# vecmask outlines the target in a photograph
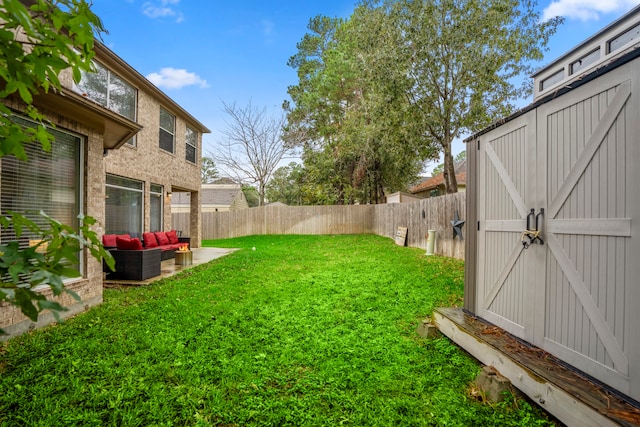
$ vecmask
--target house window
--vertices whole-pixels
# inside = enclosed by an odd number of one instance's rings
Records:
[[[159,145],[160,148],[171,153],[174,153],[175,131],[175,117],[164,109],[160,107],[160,122]]]
[[[83,71],[80,82],[74,84],[74,90],[83,96],[133,121],[136,121],[136,112],[137,90],[123,79],[98,63],[94,62],[95,72],[89,72]],[[136,146],[136,141],[135,136],[127,141],[128,146]]]
[[[42,211],[64,224],[78,228],[78,215],[83,213],[82,206],[83,170],[82,172],[83,142],[82,137],[55,129],[47,129],[55,137],[50,152],[44,151],[39,143],[31,143],[24,146],[28,159],[27,161],[21,161],[12,156],[6,156],[1,159],[0,190],[0,210],[3,215],[11,211],[20,212],[44,226],[40,218],[29,213]],[[17,239],[14,230],[10,228],[3,228],[0,232],[0,240],[3,244]],[[30,241],[40,237],[24,229],[19,242],[21,247],[27,247]],[[35,124],[23,118],[14,117],[14,121],[22,126],[36,128]],[[82,271],[83,266],[74,266]]]
[[[105,234],[129,234],[136,237],[140,237],[143,230],[143,217],[144,211],[143,206],[144,186],[143,182],[113,175],[107,174],[106,179],[105,225]]]
[[[162,185],[152,184],[150,186],[150,231],[163,231],[163,198],[164,188]]]
[[[186,159],[187,161],[195,164],[197,157],[197,139],[198,135],[196,131],[187,126],[186,129],[185,139],[186,143]]]
[[[99,64],[94,62],[95,72],[83,72],[81,78],[80,82],[76,83],[74,88],[78,93],[123,116],[133,121],[136,121],[136,106],[137,90],[116,74]]]

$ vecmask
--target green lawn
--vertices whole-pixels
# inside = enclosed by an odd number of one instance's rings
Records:
[[[389,239],[367,235],[353,236],[260,236],[205,242],[207,246],[243,248],[231,255],[145,287],[106,291],[104,304],[64,323],[0,344],[0,425],[58,426],[73,425],[91,426],[208,425],[229,426],[502,426],[551,425],[545,415],[522,400],[488,406],[469,396],[472,383],[479,369],[477,362],[445,338],[426,340],[416,335],[416,325],[436,307],[462,304],[463,262],[446,258],[424,256],[424,250],[398,247]]]

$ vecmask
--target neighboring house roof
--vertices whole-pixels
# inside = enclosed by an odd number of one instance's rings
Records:
[[[284,206],[288,206],[287,204],[279,201],[277,201],[272,203],[268,203],[264,206],[273,206],[277,207],[280,206],[280,207]]]
[[[441,173],[431,178],[426,180],[414,187],[409,190],[412,194],[424,192],[429,191],[435,189],[444,185],[444,173]],[[466,185],[466,174],[467,170],[466,163],[466,159],[459,163],[455,166],[456,178],[458,185]]]
[[[201,203],[204,205],[212,204],[213,205],[231,205],[233,201],[240,191],[242,191],[241,186],[237,185],[231,185],[221,184],[223,185],[212,184],[212,188],[207,185],[203,185],[201,191]]]
[[[201,203],[202,206],[210,205],[221,206],[231,206],[242,190],[241,186],[236,184],[202,184],[200,193]],[[172,197],[172,205],[190,205],[190,193],[175,193],[175,197]]]

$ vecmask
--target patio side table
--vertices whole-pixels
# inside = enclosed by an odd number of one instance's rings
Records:
[[[175,264],[185,266],[192,265],[192,251],[190,250],[188,251],[176,251],[175,254]]]

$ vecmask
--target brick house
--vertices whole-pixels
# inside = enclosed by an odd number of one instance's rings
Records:
[[[2,213],[13,210],[41,209],[62,222],[73,224],[79,213],[97,218],[100,224],[98,232],[128,232],[132,234],[171,229],[171,192],[186,192],[190,194],[191,247],[200,247],[200,171],[202,134],[211,131],[104,45],[96,43],[96,72],[85,74],[79,84],[74,83],[70,72],[61,73],[62,91],[37,96],[33,102],[55,126],[51,153],[44,153],[38,144],[27,148],[29,162],[21,162],[12,157],[4,157],[0,164],[0,209]],[[70,280],[65,284],[83,299],[79,303],[66,294],[61,297],[61,303],[70,309],[64,315],[72,315],[102,302],[102,264],[84,252],[80,264],[81,278]],[[11,336],[22,333],[34,327],[51,323],[54,319],[48,312],[42,313],[37,326],[12,306],[0,303],[0,327]],[[5,103],[16,113],[15,120],[26,126],[33,125],[20,114],[25,108],[18,100],[8,99]],[[11,240],[11,230],[2,230],[0,240]]]

